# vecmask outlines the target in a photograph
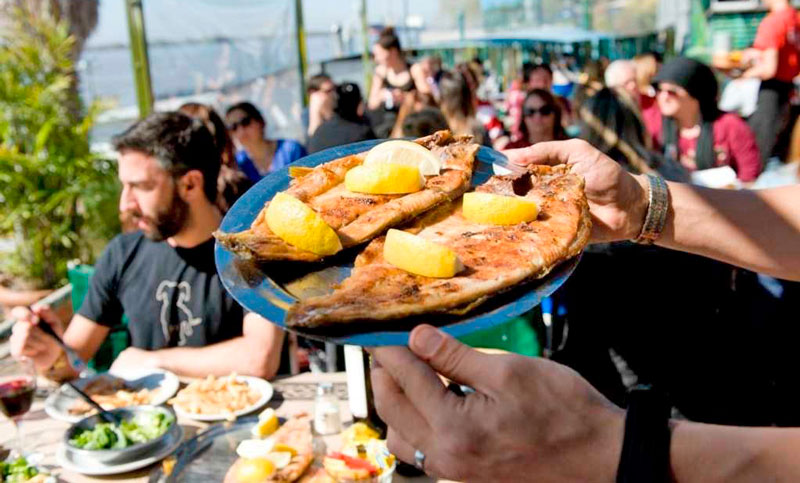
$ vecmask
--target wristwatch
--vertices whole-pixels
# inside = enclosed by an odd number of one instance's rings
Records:
[[[640,244],[649,245],[653,244],[660,236],[666,224],[667,216],[669,208],[669,191],[666,183],[662,177],[651,174],[645,174],[648,181],[648,207],[645,219],[640,233],[633,241]]]
[[[671,436],[670,424],[671,406],[664,394],[648,385],[637,385],[629,392],[623,444],[617,475],[616,483],[665,483],[670,481],[670,460],[669,456]]]

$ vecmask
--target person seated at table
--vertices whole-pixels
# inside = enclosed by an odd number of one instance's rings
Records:
[[[314,153],[331,147],[368,140],[375,139],[375,134],[363,114],[364,110],[364,105],[360,90],[357,84],[346,82],[336,88],[336,100],[333,116],[324,122],[310,138],[308,144],[308,153]]]
[[[212,232],[218,229],[222,217],[215,203],[220,160],[211,134],[203,124],[181,113],[154,113],[114,138],[122,187],[120,210],[131,214],[139,231],[118,236],[111,241],[98,261],[84,302],[67,327],[46,308],[15,308],[11,315],[17,319],[10,341],[11,353],[15,358],[30,357],[40,372],[69,377],[76,374],[67,366],[63,350],[36,325],[47,322],[85,360],[92,358],[115,323],[125,314],[129,319],[131,346],[119,355],[111,368],[162,368],[182,376],[203,377],[210,374],[223,375],[233,372],[267,378],[273,377],[288,361],[283,350],[284,332],[255,313],[248,313],[226,292],[215,269]]]
[[[307,154],[303,145],[296,141],[288,139],[280,139],[274,140],[265,138],[266,121],[257,108],[249,102],[241,102],[230,107],[226,113],[226,122],[231,135],[238,148],[235,157],[240,169],[255,183],[269,173],[278,170],[303,157]]]
[[[526,96],[523,103],[523,116],[521,122],[515,129],[509,140],[508,138],[498,140],[495,144],[495,149],[507,149],[527,147],[537,143],[558,140],[565,140],[567,136],[562,124],[562,111],[554,96],[544,89],[532,89]]]
[[[712,70],[703,63],[687,58],[676,58],[664,65],[654,80],[658,90],[657,101],[661,116],[647,125],[654,140],[654,145],[662,148],[665,156],[677,160],[690,172],[728,165],[735,170],[740,181],[745,182],[754,181],[761,172],[762,163],[755,137],[749,126],[737,114],[722,112],[717,105],[718,84]]]

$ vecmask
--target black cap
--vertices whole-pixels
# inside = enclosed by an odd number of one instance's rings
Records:
[[[711,68],[701,62],[689,58],[679,57],[664,64],[653,80],[654,85],[664,82],[669,82],[682,87],[694,98],[699,101],[702,113],[710,113],[717,110],[718,82]]]

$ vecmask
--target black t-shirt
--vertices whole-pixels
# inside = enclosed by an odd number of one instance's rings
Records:
[[[351,121],[334,114],[334,116],[319,126],[309,140],[308,145],[308,153],[314,153],[332,147],[367,140],[375,139],[375,134],[370,126],[366,121],[362,122]]]
[[[140,232],[118,235],[107,247],[97,264],[87,295],[78,313],[99,324],[110,327],[118,323],[123,313],[127,315],[132,347],[150,350],[180,346],[199,347],[242,336],[244,310],[224,289],[214,266],[213,238],[193,248],[172,247],[168,243],[151,241]]]

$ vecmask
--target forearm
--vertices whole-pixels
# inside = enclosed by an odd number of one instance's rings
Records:
[[[716,190],[670,182],[671,207],[664,233],[657,243],[662,246],[712,258],[783,279],[800,280],[800,211],[795,208],[800,195],[800,187],[786,187],[760,191],[738,190]]]
[[[673,480],[677,482],[701,482],[705,483],[724,482],[799,481],[800,477],[800,465],[796,457],[800,447],[800,430],[795,429],[759,428],[749,428],[709,425],[685,422],[676,422],[673,427],[671,450],[671,464]]]
[[[270,351],[268,347],[257,347],[242,336],[227,341],[221,342],[204,347],[178,347],[158,350],[154,352],[158,366],[182,376],[193,377],[204,377],[210,374],[218,376],[223,376],[233,372],[243,375],[248,375],[270,379],[276,375],[280,362],[280,348],[276,351]]]

